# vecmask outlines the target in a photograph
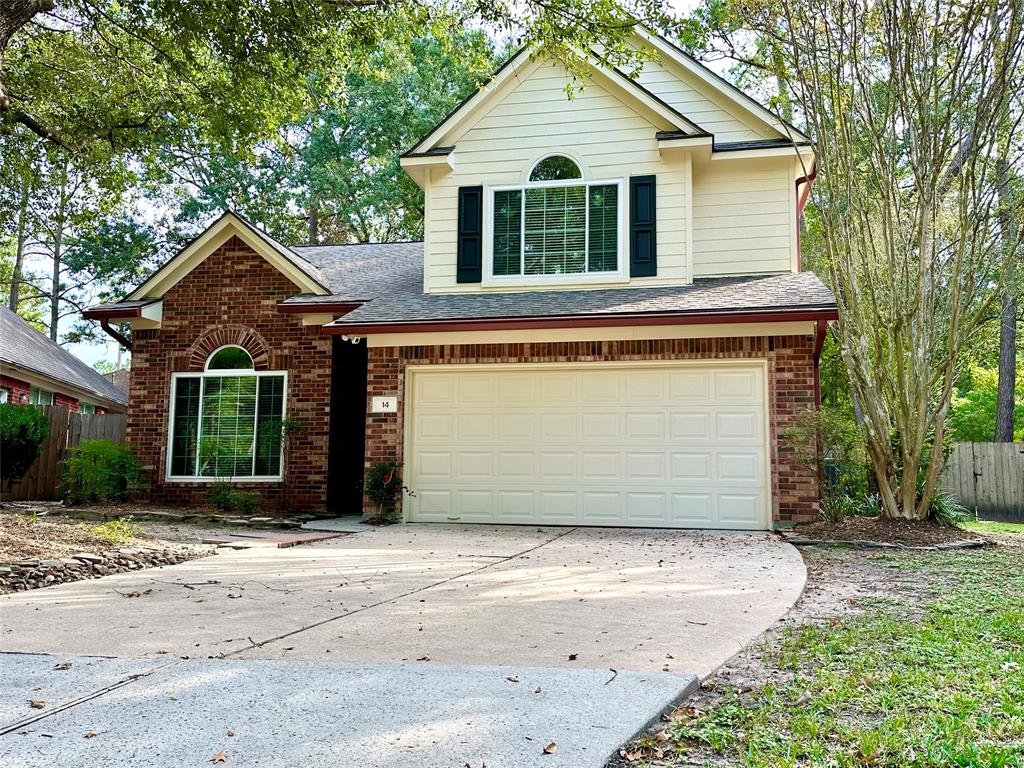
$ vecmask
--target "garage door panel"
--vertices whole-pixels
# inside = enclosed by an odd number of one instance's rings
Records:
[[[711,492],[703,493],[673,493],[671,501],[671,521],[687,526],[713,525],[715,521],[713,513],[714,497]]]
[[[442,370],[413,370],[408,466],[410,487],[416,492],[406,505],[411,520],[512,523],[754,528],[766,528],[769,497],[764,487],[768,470],[764,424],[763,371],[757,367],[720,369],[686,365],[602,367],[542,368],[447,366]]]
[[[665,412],[643,413],[625,414],[625,440],[664,440],[666,433]]]
[[[498,453],[498,480],[516,480],[529,479],[536,476],[536,469],[535,454],[531,452],[515,452],[503,451]]]

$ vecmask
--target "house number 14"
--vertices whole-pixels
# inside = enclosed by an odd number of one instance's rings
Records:
[[[377,413],[393,413],[397,412],[397,397],[393,396],[376,396],[372,398],[372,412]]]

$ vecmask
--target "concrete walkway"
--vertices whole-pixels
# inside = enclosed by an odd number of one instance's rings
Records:
[[[600,766],[609,753],[702,675],[707,675],[786,612],[800,594],[806,574],[795,549],[768,534],[634,530],[457,526],[395,526],[295,548],[237,551],[176,566],[6,596],[0,600],[0,651],[56,656],[11,655],[0,659],[3,723],[19,726],[0,739],[0,764],[122,764],[129,748],[152,765],[199,765],[224,748],[244,765],[495,766],[545,765]],[[29,698],[63,702],[94,693],[97,697],[25,727],[24,718],[55,712],[28,708]],[[77,734],[76,730],[116,733],[116,746]],[[108,691],[105,687],[156,666],[157,672]],[[544,739],[560,745],[555,756],[540,754]],[[54,663],[68,658],[71,670],[53,670]]]

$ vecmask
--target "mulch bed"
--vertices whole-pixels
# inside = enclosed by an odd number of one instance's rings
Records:
[[[943,546],[966,542],[986,542],[986,537],[979,534],[943,524],[934,520],[916,521],[863,517],[851,517],[837,523],[821,521],[797,525],[791,531],[791,536],[806,539],[841,542],[870,542],[920,547]]]

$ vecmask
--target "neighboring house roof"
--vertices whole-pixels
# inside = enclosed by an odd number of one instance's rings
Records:
[[[805,272],[765,276],[698,279],[690,285],[669,287],[557,290],[492,293],[477,292],[468,294],[423,294],[420,287],[411,285],[370,302],[334,321],[332,328],[359,327],[363,333],[366,326],[470,320],[520,318],[591,317],[619,315],[664,314],[722,314],[724,323],[729,321],[727,315],[741,313],[834,310],[836,305],[833,295],[815,274]]]
[[[111,382],[116,386],[122,389],[127,390],[130,384],[130,369],[126,368],[122,368],[112,372],[103,374],[104,378]]]
[[[75,390],[124,405],[129,401],[126,390],[116,385],[34,328],[7,307],[0,306],[0,363],[20,368],[55,382],[55,389],[61,391],[59,385],[64,384]]]

